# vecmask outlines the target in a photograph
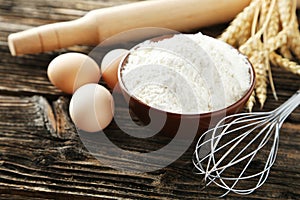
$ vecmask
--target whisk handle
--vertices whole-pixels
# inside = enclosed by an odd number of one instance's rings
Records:
[[[299,106],[300,102],[300,89],[291,97],[283,104],[277,109],[278,114],[280,114],[279,119],[279,125],[281,126],[282,124],[289,115]]]

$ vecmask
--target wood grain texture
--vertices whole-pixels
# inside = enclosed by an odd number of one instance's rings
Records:
[[[11,57],[7,45],[6,39],[9,33],[48,23],[74,19],[83,15],[89,10],[137,1],[135,0],[119,0],[115,1],[95,0],[84,1],[80,0],[71,1],[57,0],[37,1],[39,0],[22,1],[0,0],[0,199],[206,199],[212,196],[220,195],[221,191],[216,186],[211,186],[203,190],[202,176],[194,174],[191,160],[194,144],[174,163],[158,171],[138,174],[115,170],[94,158],[83,145],[77,132],[69,117],[68,108],[70,97],[55,89],[48,80],[46,73],[47,66],[52,59],[63,52],[75,51],[89,53],[92,47],[82,47],[78,46],[58,51],[36,55],[29,55],[21,57]],[[300,199],[300,108],[297,108],[284,124],[281,131],[278,157],[267,181],[259,190],[249,196],[228,195],[226,199]],[[120,147],[129,151],[142,152],[154,150],[166,144],[170,140],[166,138],[156,138],[147,141],[125,136],[114,121],[105,132],[111,140]],[[299,89],[300,81],[299,76],[294,75],[279,68],[274,68],[273,72],[275,85],[279,96],[279,101],[274,100],[272,93],[268,89],[268,98],[264,110],[270,110],[277,107],[290,97],[293,93]],[[221,25],[200,30],[209,35],[218,36],[227,25]],[[121,119],[125,119],[127,110],[119,101],[116,109]],[[123,162],[129,165],[134,162],[125,158]],[[133,126],[127,125],[130,129],[135,130]],[[257,106],[255,110],[260,110]]]
[[[199,199],[204,199],[211,195],[220,194],[219,190],[213,186],[205,190],[200,190],[202,177],[192,173],[193,168],[190,160],[193,147],[178,160],[170,166],[158,171],[150,173],[134,174],[114,170],[99,162],[90,155],[80,141],[74,127],[70,121],[67,111],[68,98],[62,97],[50,104],[46,99],[40,96],[24,97],[1,96],[0,100],[1,134],[0,145],[1,149],[0,154],[1,158],[0,167],[0,193],[7,195],[9,194],[43,198],[57,198],[61,199],[70,198],[88,199],[92,197],[103,198],[144,198],[159,199],[163,198],[178,199],[182,198]],[[272,197],[279,198],[296,199],[299,194],[299,165],[300,142],[299,131],[299,126],[289,121],[283,128],[280,147],[276,164],[273,168],[269,179],[263,187],[252,195],[243,198],[268,199]],[[107,132],[111,134],[110,138],[122,147],[132,151],[143,152],[150,142],[142,142],[132,138],[122,143],[123,138],[119,138],[120,131],[115,130],[116,126],[113,122]],[[152,145],[161,143],[163,139],[158,141],[152,141]],[[231,194],[231,198],[242,198]],[[299,110],[295,113],[299,115]]]

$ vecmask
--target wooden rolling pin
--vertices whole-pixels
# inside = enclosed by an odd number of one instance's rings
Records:
[[[95,10],[88,13],[83,17],[73,21],[50,24],[16,33],[9,35],[8,40],[9,47],[12,55],[18,55],[43,52],[68,47],[74,45],[96,45],[113,35],[130,29],[144,27],[161,27],[179,31],[186,31],[197,28],[231,20],[236,14],[249,4],[250,0],[150,0],[113,7]]]
[[[250,0],[151,0],[91,11],[83,17],[73,21],[56,23],[42,26],[9,35],[8,40],[9,47],[12,55],[19,55],[33,53],[37,53],[54,50],[67,47],[74,45],[96,45],[115,34],[128,30],[136,28],[149,27],[159,27],[166,28],[182,32],[214,24],[227,22],[232,19],[245,7],[250,4]]]

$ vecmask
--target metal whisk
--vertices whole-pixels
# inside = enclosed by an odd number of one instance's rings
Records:
[[[271,168],[275,161],[278,148],[279,138],[279,132],[282,125],[285,120],[300,103],[300,89],[293,96],[278,108],[273,111],[269,112],[241,113],[225,117],[213,128],[204,133],[199,139],[196,146],[193,159],[193,163],[198,174],[205,175],[204,179],[207,186],[213,183],[226,190],[222,196],[226,196],[230,191],[239,194],[249,194],[261,186],[267,179]]]

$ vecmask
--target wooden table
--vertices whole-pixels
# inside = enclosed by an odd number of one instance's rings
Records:
[[[220,195],[220,190],[216,186],[211,186],[203,190],[202,176],[194,174],[191,159],[194,146],[192,145],[186,153],[174,163],[169,166],[157,171],[137,174],[115,170],[98,161],[89,153],[81,142],[76,130],[68,115],[68,104],[71,97],[57,90],[48,80],[46,73],[48,63],[59,54],[71,51],[89,53],[92,47],[78,46],[54,52],[18,57],[12,57],[9,52],[7,44],[7,38],[8,34],[44,24],[74,19],[84,15],[88,10],[133,2],[138,0],[118,0],[114,1],[100,0],[91,0],[87,1],[79,0],[70,1],[60,0],[46,0],[42,1],[34,0],[27,1],[19,0],[0,0],[0,199],[109,199],[113,198],[142,199],[206,199],[211,196]],[[276,162],[272,169],[268,180],[262,187],[252,194],[247,196],[240,196],[233,194],[228,194],[227,199],[300,199],[300,107],[287,120],[282,127],[278,155]],[[292,95],[300,86],[300,77],[275,67],[273,70],[274,80],[279,98],[277,102],[269,89],[268,98],[264,110],[270,110],[276,108]],[[133,138],[123,141],[118,136],[121,132],[113,121],[106,131],[119,146],[128,150],[143,151],[145,147],[150,146],[154,149],[159,146],[163,140],[155,140],[145,143]],[[227,25],[226,24],[199,30],[209,35],[216,36],[221,33]],[[259,110],[258,105],[254,110]]]

